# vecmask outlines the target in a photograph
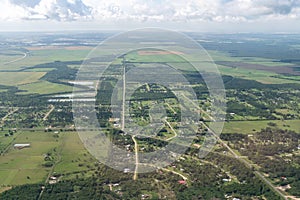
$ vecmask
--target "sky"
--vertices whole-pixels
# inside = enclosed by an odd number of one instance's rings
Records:
[[[128,30],[137,28],[152,27],[156,27],[184,31],[217,32],[300,32],[300,0],[0,0],[0,31],[43,31],[56,30],[60,31],[71,30]]]

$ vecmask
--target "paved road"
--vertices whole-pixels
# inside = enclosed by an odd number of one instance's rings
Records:
[[[52,104],[51,107],[51,108],[48,113],[47,112],[43,119],[43,121],[46,121],[48,117],[53,111],[55,108]]]
[[[134,142],[135,146],[134,144],[135,148],[134,146],[135,150],[135,161],[136,159],[135,164],[135,169],[134,173],[133,180],[137,180],[138,176],[138,169],[139,163],[138,148],[138,144],[135,138],[135,135],[133,135],[132,138]]]
[[[126,65],[125,57],[123,57],[123,84],[122,101],[122,108],[121,125],[121,130],[125,131],[125,114],[126,92],[126,68],[125,63]],[[133,180],[137,180],[138,176],[138,167],[139,163],[138,148],[138,144],[136,139],[136,135],[132,135],[132,140],[134,141],[135,161],[135,169],[133,177]]]
[[[254,170],[253,164],[246,160],[244,157],[240,156],[227,145],[227,143],[222,140],[219,136],[215,134],[215,132],[210,129],[206,124],[202,122],[203,125],[207,128],[209,132],[213,134],[218,141],[225,147],[226,147],[231,154],[234,155],[235,158],[242,162],[249,168],[253,170],[254,174],[255,174],[266,184],[274,191],[283,198],[285,199],[289,199],[286,196],[268,180],[265,178],[261,172]]]
[[[210,115],[210,114],[205,111],[198,105],[192,100],[189,98],[184,94],[182,94],[182,96],[192,103],[199,111],[203,113],[208,117],[209,117],[211,121],[215,121],[215,119],[211,116]]]
[[[7,117],[8,117],[19,110],[19,108],[14,108],[14,109],[5,115],[1,120],[1,124],[3,124],[5,121]]]
[[[164,168],[160,168],[155,165],[147,163],[139,163],[142,165],[150,166],[155,168],[160,169],[164,171],[170,172],[179,176],[183,178],[183,180],[188,180],[188,177],[180,173],[173,170],[168,169]]]
[[[55,166],[59,163],[61,162],[61,155],[63,147],[65,144],[65,140],[62,141],[64,142],[62,142],[60,150],[57,155],[58,157],[56,161],[49,172],[45,181],[45,185],[47,185],[49,181],[49,180],[52,175],[54,171]],[[39,195],[38,200],[40,200],[42,197],[43,193],[45,189],[45,187],[43,188],[42,189]]]
[[[123,131],[125,128],[125,106],[126,98],[125,100],[126,96],[126,70],[125,63],[125,59],[123,56],[123,87],[122,102],[122,111],[121,128]]]
[[[23,53],[23,57],[15,59],[15,60],[4,63],[3,65],[7,65],[12,63],[17,62],[26,58],[27,57],[27,53]],[[18,51],[17,53],[19,53]]]
[[[177,137],[177,133],[171,125],[166,119],[165,121],[174,134],[175,135],[167,139],[167,141],[169,141],[176,137]]]
[[[283,198],[286,199],[288,199],[286,195],[285,195],[268,180],[265,178],[261,172],[254,170],[253,164],[251,163],[243,157],[239,156],[235,151],[228,146],[226,142],[225,142],[212,130],[203,122],[201,122],[208,130],[209,132],[213,134],[216,139],[232,154],[235,158],[242,162],[249,168],[253,170],[254,174],[255,174],[266,184],[274,191]],[[212,121],[215,121],[215,119],[208,114],[210,113],[205,112],[202,108],[183,94],[183,96],[187,99],[197,108],[202,112],[208,116]]]

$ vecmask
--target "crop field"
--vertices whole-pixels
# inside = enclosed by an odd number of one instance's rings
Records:
[[[15,135],[11,136],[8,137],[4,135],[7,134],[7,131],[0,131],[0,152],[1,154],[5,151],[9,144],[10,144],[14,141],[18,134],[13,134]]]
[[[47,73],[44,72],[0,72],[0,85],[3,85],[16,86],[31,83],[32,83],[37,81]]]
[[[280,78],[275,78],[279,75],[277,73],[260,70],[253,69],[235,68],[218,65],[218,67],[221,73],[222,74],[244,79],[253,80],[266,84],[275,84],[294,83],[299,83],[299,81],[295,80],[284,79]]]
[[[22,94],[34,94],[32,93],[41,94],[51,94],[60,93],[71,92],[73,91],[73,87],[71,86],[61,84],[53,83],[45,81],[38,81],[36,82],[22,85],[18,87],[20,90],[24,90],[24,92],[19,93]]]
[[[292,66],[294,65],[290,63],[286,63],[278,62],[278,61],[274,59],[270,59],[261,57],[240,57],[232,56],[228,53],[223,52],[219,51],[214,51],[208,50],[210,51],[207,51],[212,58],[215,62],[239,62],[251,64],[257,64],[272,67],[279,67],[288,66]]]
[[[214,51],[208,51],[209,54],[214,62],[216,63],[221,74],[245,79],[254,80],[266,84],[274,84],[295,83],[299,83],[299,77],[295,75],[299,72],[293,70],[294,65],[287,63],[282,63],[275,60],[265,58],[251,57],[232,57],[228,54],[220,52]],[[192,70],[191,66],[181,57],[182,53],[180,51],[172,53],[173,52],[152,51],[148,51],[144,51],[132,52],[126,55],[126,61],[133,63],[145,63],[158,62],[167,63],[172,66],[176,67],[176,69],[185,70]],[[200,58],[193,55],[184,55],[189,59],[194,62],[200,62],[200,66],[205,66],[207,62],[207,58]],[[291,75],[287,77],[287,73]]]
[[[61,134],[60,139],[62,141],[61,154],[61,162],[60,162],[55,166],[54,171],[57,173],[64,174],[82,171],[87,170],[92,167],[95,167],[93,166],[87,166],[87,164],[95,163],[96,162],[95,158],[90,155],[83,145],[77,133],[78,132],[71,132],[69,133]]]
[[[275,123],[277,128],[290,130],[300,133],[300,120],[287,120],[283,121],[279,120],[264,120],[260,121],[234,121],[226,122],[224,125],[223,133],[237,133],[248,134],[252,134],[265,128],[269,126],[268,124],[273,123]]]
[[[184,61],[179,55],[161,51],[141,51],[137,52],[133,52],[129,54],[126,55],[126,59],[130,62],[182,62]],[[153,53],[155,52],[160,52],[158,53]]]
[[[175,43],[168,44],[172,51],[160,50],[159,40],[154,48],[143,48],[126,53],[111,62],[111,58],[117,55],[114,48],[125,49],[129,44],[117,41],[110,47],[96,48],[82,44],[97,46],[97,41],[106,37],[73,36],[73,40],[68,33],[65,37],[52,35],[39,38],[18,48],[13,42],[7,52],[0,50],[0,89],[1,93],[0,124],[0,193],[12,187],[12,191],[17,193],[19,187],[12,186],[23,185],[26,190],[34,186],[27,185],[36,183],[45,184],[46,188],[43,193],[43,198],[48,199],[48,194],[65,192],[74,195],[85,190],[80,184],[90,180],[97,180],[97,192],[103,193],[102,187],[111,193],[122,194],[124,199],[133,199],[131,195],[126,195],[126,190],[135,191],[135,185],[141,186],[141,194],[150,194],[154,197],[161,198],[169,192],[179,189],[183,196],[196,193],[204,199],[231,197],[245,199],[252,197],[264,199],[277,199],[263,195],[268,182],[253,174],[259,174],[272,183],[275,187],[284,185],[280,177],[289,175],[288,171],[278,174],[268,170],[276,172],[276,166],[271,163],[275,161],[284,169],[298,171],[293,168],[296,162],[286,163],[282,161],[284,153],[299,153],[297,141],[284,141],[286,136],[297,138],[300,132],[300,105],[298,99],[299,93],[300,73],[297,66],[297,58],[292,52],[281,52],[282,46],[276,46],[278,51],[274,52],[268,41],[258,47],[252,42],[223,44],[219,36],[206,45],[208,56],[204,50],[202,55],[195,55],[193,49],[189,49],[187,45],[180,47]],[[98,140],[99,132],[90,130],[84,133],[85,139],[90,148],[86,149],[75,129],[75,124],[72,107],[72,84],[79,88],[78,95],[87,94],[86,90],[94,92],[93,82],[99,78],[95,72],[100,72],[108,65],[97,86],[95,107],[98,119],[107,137],[116,145],[125,149],[129,153],[136,153],[136,167],[133,179],[139,182],[132,182],[132,174],[114,171],[97,160],[90,152],[97,153],[97,157],[105,159],[109,156],[117,156],[104,141]],[[142,153],[147,153],[162,149],[171,141],[179,141],[178,144],[187,145],[180,134],[181,118],[184,111],[201,112],[201,123],[188,122],[188,127],[197,131],[197,135],[190,144],[197,148],[191,148],[175,162],[165,168],[169,173],[165,173],[165,179],[160,178],[165,170],[158,170],[154,178],[148,179],[146,174],[137,175],[139,162],[144,159]],[[209,123],[216,120],[208,115],[217,111],[212,105],[224,100],[209,96],[204,81],[191,62],[203,73],[215,72],[211,61],[214,61],[223,77],[226,93],[227,112],[221,139],[214,149],[215,153],[201,161],[193,155],[202,144],[209,130]],[[178,70],[190,83],[181,83],[179,78],[173,91],[154,83],[148,83],[141,86],[124,73],[136,68],[160,67],[165,66]],[[143,134],[147,135],[153,122],[163,116],[155,109],[159,109],[165,112],[164,124],[150,138],[136,137],[132,128],[137,124],[144,127]],[[178,94],[176,88],[187,88],[188,84],[196,93],[199,101],[179,102],[175,95]],[[111,94],[116,89],[117,94],[114,99],[121,104],[123,96],[132,92],[130,99],[125,99],[124,103],[129,103],[129,110],[112,113]],[[279,142],[274,144],[260,141],[260,136],[271,137],[276,136]],[[87,57],[86,68],[81,71],[84,77],[76,81],[78,69]],[[163,195],[148,190],[149,184],[154,184]],[[89,122],[90,118],[89,112],[82,112],[83,121]],[[14,148],[14,144],[27,144],[31,147],[20,149]],[[298,181],[296,177],[294,183],[288,182],[296,192]],[[267,160],[264,154],[259,154],[257,150],[272,156],[272,161]],[[176,185],[181,178],[187,181],[185,186]],[[116,82],[122,83],[121,76],[126,81],[123,87],[117,87]],[[78,181],[82,183],[70,187],[70,191],[62,191]],[[211,166],[218,166],[218,171],[210,170]],[[176,81],[177,77],[170,72],[169,75]],[[129,177],[130,181],[128,185],[123,177]],[[188,91],[181,93],[188,99]],[[130,117],[130,121],[123,121],[123,117]],[[46,180],[51,177],[51,184],[46,184]],[[200,108],[189,106],[191,102]],[[85,104],[85,99],[77,99]],[[295,192],[285,191],[295,196]],[[129,130],[121,131],[124,126]],[[140,75],[141,80],[148,79]],[[238,141],[243,150],[237,146]],[[174,199],[168,195],[167,199]],[[67,38],[67,43],[62,42]],[[277,181],[270,176],[276,177]],[[290,175],[288,181],[292,180]]]
[[[59,142],[50,134],[42,132],[23,132],[18,135],[14,141],[14,143],[30,143],[32,147],[19,150],[14,149],[12,145],[5,154],[0,157],[0,182],[4,185],[19,185],[27,183],[38,183],[43,181],[46,177],[50,169],[43,167],[42,165],[44,162],[44,155],[50,151],[54,148],[59,146]]]
[[[25,57],[22,52],[18,52],[18,54],[13,56],[9,55],[0,54],[1,61],[0,64],[0,71],[4,71],[9,70],[11,71],[25,69],[23,68],[34,66],[42,63],[46,63],[56,61],[78,61],[83,60],[87,56],[91,49],[91,47],[87,48],[82,47],[82,48],[76,47],[78,48],[74,48],[68,47],[70,48],[40,48],[32,50],[29,50],[29,54],[28,52]]]
[[[34,132],[24,131],[19,133],[18,133],[13,142],[6,153],[0,157],[0,188],[9,185],[20,185],[28,183],[41,183],[45,181],[48,174],[51,170],[51,167],[46,167],[43,165],[45,162],[44,158],[46,154],[52,153],[51,154],[57,164],[54,168],[54,172],[62,174],[79,173],[79,172],[88,170],[90,166],[87,166],[86,163],[92,163],[91,161],[95,162],[94,158],[85,150],[76,132],[64,132],[57,134],[50,132],[42,132],[38,131]],[[14,149],[12,145],[17,143],[27,143],[31,144],[31,147],[22,149]]]
[[[0,70],[6,69],[7,70],[13,70],[15,69],[11,66],[16,62],[19,62],[27,57],[27,56],[28,55],[23,52],[15,50],[1,50],[0,48]]]
[[[262,83],[273,84],[295,83],[299,83],[299,76],[296,76],[298,72],[293,70],[294,65],[290,63],[286,63],[280,62],[274,59],[263,58],[257,57],[234,57],[227,53],[216,51],[208,51],[213,60],[218,66],[219,69],[222,74],[251,80],[255,80]],[[288,72],[291,76],[287,76]]]
[[[300,75],[300,73],[294,70],[292,66],[266,66],[259,63],[251,64],[253,63],[235,62],[231,62],[225,61],[227,62],[218,62],[218,64],[234,68],[251,69],[259,70],[264,71],[275,72],[273,73],[292,75]]]

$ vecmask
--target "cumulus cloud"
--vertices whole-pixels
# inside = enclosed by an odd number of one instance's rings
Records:
[[[267,19],[283,19],[287,18],[296,19],[300,18],[300,0],[209,0],[189,0],[185,1],[165,0],[114,0],[110,1],[100,0],[33,0],[29,1],[17,0],[2,0],[0,11],[0,20],[13,20],[18,19],[29,20],[38,19],[42,20],[71,21],[81,20],[102,21],[126,20],[139,21],[179,21],[183,22],[188,21],[243,21]]]
[[[86,5],[80,0],[34,0],[30,1],[14,0],[1,0],[5,3],[1,3],[0,14],[0,19],[5,20],[13,20],[17,19],[22,20],[45,20],[45,19],[61,21],[70,21],[82,19],[92,19],[92,8]]]
[[[40,2],[31,9],[28,10],[30,10],[32,15],[27,17],[29,19],[35,16],[43,16],[44,18],[56,20],[69,21],[81,19],[88,19],[92,18],[91,11],[92,13],[92,9],[84,4],[81,0],[41,0]]]

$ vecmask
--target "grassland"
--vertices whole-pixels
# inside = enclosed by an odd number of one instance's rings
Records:
[[[9,185],[20,185],[28,183],[43,183],[51,170],[51,167],[46,167],[42,165],[45,163],[44,157],[46,153],[52,152],[51,153],[58,163],[54,168],[54,172],[58,173],[69,174],[75,172],[85,171],[89,169],[86,163],[91,163],[95,162],[94,158],[86,151],[76,132],[63,132],[58,134],[58,136],[52,132],[42,132],[38,131],[34,132],[24,131],[18,134],[13,143],[5,154],[0,157],[0,188]],[[32,147],[18,150],[12,147],[16,143],[30,143]]]
[[[281,71],[285,68],[289,69],[293,65],[289,63],[283,63],[270,59],[254,57],[232,57],[228,54],[220,52],[214,51],[208,51],[209,54],[214,62],[237,62],[241,63],[242,67],[233,67],[221,65],[218,65],[218,68],[221,74],[251,80],[255,80],[262,83],[267,84],[299,83],[299,78],[295,76],[291,77],[276,73],[275,71]],[[152,54],[141,55],[137,52],[132,52],[126,55],[126,60],[133,63],[144,62],[142,63],[160,62],[167,63],[177,69],[182,70],[194,70],[180,55],[172,54],[160,54],[150,55]],[[205,68],[208,62],[207,58],[203,55],[199,57],[192,55],[183,55],[191,61],[202,65],[205,70],[210,70]],[[255,69],[255,64],[256,66],[265,69]],[[248,63],[249,67],[246,66]]]
[[[18,86],[19,85],[31,83],[38,81],[38,80],[47,73],[44,72],[0,72],[0,85]]]
[[[19,70],[29,66],[34,66],[43,63],[47,63],[55,61],[77,61],[84,60],[92,48],[66,48],[60,47],[62,48],[43,48],[33,49],[29,51],[31,52],[27,54],[25,58],[18,60],[18,59],[22,57],[22,52],[19,52],[20,55],[10,56],[12,55],[0,55],[1,60],[0,65],[0,71],[7,70]],[[12,60],[13,61],[16,60],[15,62],[11,62]]]
[[[277,66],[292,66],[292,64],[288,63],[277,62],[277,60],[270,59],[266,58],[254,57],[234,57],[232,56],[228,53],[216,51],[207,51],[215,62],[222,61],[238,62],[242,62],[252,64],[259,64],[272,67]]]
[[[61,148],[61,162],[60,162],[55,166],[54,171],[57,173],[64,174],[81,171],[90,169],[84,164],[96,162],[95,158],[90,155],[83,145],[81,140],[76,132],[69,132],[71,133],[61,134],[60,138],[63,142],[63,144]]]
[[[292,130],[297,132],[300,133],[300,120],[287,120],[283,121],[279,120],[264,120],[260,121],[234,121],[226,122],[224,125],[223,133],[235,133],[252,134],[265,128],[268,127],[270,122],[275,123],[278,128],[283,129]]]
[[[17,135],[17,134],[12,135],[14,136],[10,136],[8,137],[4,135],[8,133],[8,131],[0,131],[0,151],[1,153],[4,152],[8,145],[12,143],[15,139]]]
[[[73,87],[71,86],[61,84],[53,83],[45,81],[40,81],[23,85],[22,85],[18,88],[21,90],[25,90],[25,92],[21,92],[20,94],[34,94],[32,93],[41,94],[51,94],[58,93],[71,92],[73,91]]]
[[[299,83],[299,81],[293,80],[284,79],[280,78],[276,78],[274,77],[279,75],[278,74],[271,72],[260,70],[251,69],[235,68],[218,65],[218,67],[221,73],[222,74],[231,76],[244,79],[253,80],[266,84],[275,84],[294,83]]]
[[[46,177],[50,169],[42,166],[44,162],[44,155],[50,151],[54,148],[58,147],[60,143],[50,134],[42,132],[21,132],[15,139],[14,143],[30,143],[32,147],[20,150],[14,149],[12,145],[9,149],[4,155],[0,157],[0,182],[4,185],[20,185],[28,183],[38,183],[43,181]]]

